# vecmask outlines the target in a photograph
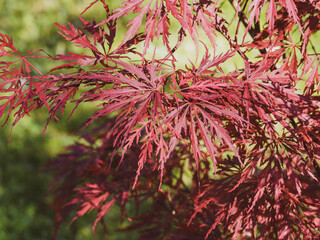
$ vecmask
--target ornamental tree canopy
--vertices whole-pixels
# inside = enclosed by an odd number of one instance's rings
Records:
[[[71,213],[74,220],[93,210],[97,213],[92,230],[107,217],[109,209],[120,205],[122,218],[132,222],[124,231],[138,230],[141,239],[314,239],[320,235],[320,145],[318,137],[320,128],[319,66],[320,4],[314,0],[214,0],[127,0],[112,9],[107,0],[95,0],[80,15],[81,25],[56,23],[60,34],[69,42],[82,49],[82,54],[70,52],[51,57],[45,50],[30,50],[25,54],[19,53],[9,36],[0,33],[0,116],[6,126],[10,115],[14,117],[13,125],[34,110],[44,108],[48,110],[48,123],[64,114],[73,115],[79,105],[90,101],[96,112],[84,122],[77,142],[47,165],[56,178],[50,188],[54,197],[53,205],[56,215],[56,234],[60,223]],[[83,14],[97,4],[106,13],[102,20],[86,19]],[[35,58],[55,62],[57,66],[43,73],[33,62]],[[135,213],[130,215],[126,210],[134,201]],[[65,106],[75,104],[74,111],[65,113]],[[118,34],[118,29],[126,27],[125,35]],[[95,121],[94,129],[88,126]]]

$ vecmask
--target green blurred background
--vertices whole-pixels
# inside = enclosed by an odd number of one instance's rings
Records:
[[[73,107],[69,105],[66,110],[66,115],[59,123],[51,122],[44,136],[41,135],[48,115],[45,109],[31,113],[31,117],[24,118],[14,127],[11,136],[11,141],[9,145],[10,123],[0,130],[0,240],[40,240],[51,239],[54,231],[54,213],[48,208],[52,198],[45,194],[52,179],[50,175],[41,172],[45,163],[56,156],[67,146],[76,140],[76,136],[68,134],[80,127],[84,120],[88,118],[93,111],[93,106],[89,103],[80,106],[70,120],[65,119]],[[13,38],[16,48],[21,52],[42,48],[51,55],[62,54],[68,51],[79,53],[83,50],[69,43],[57,33],[58,29],[53,23],[67,24],[68,21],[77,26],[82,25],[78,15],[94,0],[0,0],[0,32],[9,35]],[[70,227],[68,219],[61,227],[57,239],[72,239],[76,240],[87,239],[104,239],[101,226],[97,226],[96,234],[92,236],[91,227],[94,220],[94,212],[91,216],[86,215],[75,222]],[[119,232],[115,232],[119,222],[119,211],[114,207],[105,219],[109,232],[109,239],[113,240],[128,239],[137,239],[137,235]],[[190,35],[175,53],[178,67],[185,68],[185,64],[190,64],[188,59],[196,60],[195,47]],[[156,57],[162,57],[166,55],[166,48],[160,39],[151,44],[146,56],[152,58],[153,48],[157,48]],[[125,35],[126,25],[130,20],[130,15],[119,19],[117,29],[116,46]],[[85,14],[84,18],[91,20],[94,16],[97,20],[105,18],[104,8],[97,3],[96,6]],[[34,59],[33,63],[40,71],[45,72],[57,65],[53,62]],[[235,24],[232,19],[236,13],[228,1],[222,1],[222,8],[231,21],[231,28],[235,28]],[[225,72],[241,66],[241,58],[234,57],[232,61],[223,65]],[[178,24],[176,20],[171,19],[170,42],[175,43],[177,38]],[[228,42],[217,35],[216,40],[218,45],[217,54],[228,51]],[[203,31],[200,31],[201,39],[210,46],[209,40]],[[120,1],[108,1],[112,10]],[[196,65],[200,63],[204,47],[200,45],[200,57]]]
[[[0,240],[40,240],[52,239],[54,228],[54,213],[49,207],[52,198],[46,195],[47,189],[52,179],[50,175],[42,172],[45,163],[54,157],[68,145],[73,143],[77,137],[69,134],[81,126],[83,120],[91,114],[93,110],[89,105],[83,105],[70,120],[63,119],[58,123],[51,123],[43,137],[42,132],[46,123],[47,112],[43,110],[37,111],[30,117],[26,117],[13,128],[11,135],[11,141],[9,145],[10,125],[13,121],[12,118],[5,127],[0,128]],[[78,16],[92,1],[88,0],[0,0],[0,32],[12,36],[17,49],[22,52],[41,48],[52,55],[60,54],[68,51],[79,52],[79,49],[66,42],[57,32],[58,28],[54,25],[55,21],[65,25],[68,21],[76,26],[80,24]],[[61,226],[57,240],[73,239],[77,240],[86,239],[103,239],[104,235],[100,226],[97,227],[96,234],[92,236],[91,228],[94,217],[89,215],[81,218],[70,226],[68,220]],[[110,239],[129,239],[125,234],[114,232],[117,227],[119,220],[118,212],[115,208],[106,219]],[[93,15],[97,18],[104,18],[103,8],[98,5],[84,16],[91,20]],[[34,64],[44,73],[55,65],[51,62],[40,62],[35,60]]]
[[[69,134],[80,127],[84,120],[90,116],[94,109],[91,103],[81,105],[70,120],[66,119],[73,106],[66,109],[66,115],[59,123],[51,122],[44,136],[41,135],[46,123],[47,113],[46,109],[37,111],[20,121],[13,129],[11,135],[11,143],[9,144],[10,127],[11,119],[7,125],[0,130],[0,240],[42,240],[51,239],[54,231],[54,217],[53,210],[48,208],[52,198],[45,194],[52,179],[50,175],[42,172],[45,163],[56,156],[68,145],[73,143],[77,138]],[[81,49],[77,48],[69,43],[57,33],[58,29],[53,23],[65,24],[69,21],[76,26],[80,26],[79,14],[94,0],[0,0],[0,32],[12,36],[17,49],[22,52],[42,48],[51,55],[62,54],[68,51],[81,53]],[[70,226],[68,220],[61,226],[57,239],[61,240],[102,239],[104,235],[99,225],[96,230],[96,234],[92,236],[91,228],[95,213],[82,217]],[[105,219],[109,232],[110,240],[131,239],[137,239],[135,235],[113,231],[118,227],[119,219],[119,211],[115,207]],[[184,67],[188,62],[188,58],[194,58],[192,40],[187,37],[183,46],[176,52],[180,67]],[[235,27],[235,23],[232,19],[236,13],[228,1],[221,1],[223,6],[221,8],[226,15],[232,32]],[[103,7],[98,4],[83,16],[90,20],[94,17],[99,20],[105,16]],[[116,41],[119,43],[124,35],[126,29],[125,25],[131,17],[123,17],[118,24]],[[44,73],[55,66],[54,62],[34,59],[34,65]],[[225,72],[243,66],[240,56],[235,56],[232,61],[223,65]],[[228,51],[228,45],[224,39],[217,37],[218,50],[217,54]],[[164,47],[161,40],[155,41],[155,45],[160,52]],[[252,58],[259,53],[253,51],[247,54]],[[112,5],[118,5],[120,1],[107,1]],[[178,26],[174,26],[170,31],[174,33]],[[202,40],[206,41],[205,33],[199,33],[204,36]],[[152,57],[153,52],[152,47],[150,51]],[[172,20],[173,26],[176,23]]]

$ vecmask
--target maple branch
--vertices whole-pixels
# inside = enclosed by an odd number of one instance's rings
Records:
[[[256,36],[261,32],[257,30],[260,28],[260,23],[258,19],[254,24],[254,28],[250,27],[248,30],[249,33],[253,40],[254,40],[255,36]],[[246,26],[248,25],[247,20],[248,20],[245,15],[244,11],[239,11],[238,14],[240,21],[244,26]],[[266,49],[257,49],[261,54],[265,54],[266,53]],[[229,0],[230,5],[231,4],[235,11],[237,11],[237,10],[233,3],[233,0]],[[237,44],[237,40],[236,38],[238,34],[239,27],[237,27],[237,32],[235,35],[235,41]],[[245,3],[242,8],[245,9],[248,2],[248,0],[246,0]]]
[[[122,216],[133,222],[129,228],[139,231],[142,239],[242,239],[250,234],[252,239],[296,239],[302,236],[317,238],[320,224],[320,199],[316,192],[318,187],[320,148],[318,136],[320,130],[319,57],[310,39],[311,34],[320,32],[319,13],[311,3],[319,1],[271,0],[268,6],[265,0],[198,0],[160,1],[126,0],[111,13],[105,0],[93,0],[93,4],[101,1],[107,13],[106,19],[98,23],[81,19],[83,27],[58,25],[66,40],[94,54],[69,53],[49,58],[68,62],[42,75],[25,57],[41,57],[36,55],[23,56],[16,51],[10,38],[0,34],[0,57],[6,57],[0,64],[0,117],[16,111],[17,121],[28,113],[45,105],[49,111],[48,123],[74,99],[76,107],[84,101],[99,106],[83,127],[102,118],[98,127],[80,136],[81,141],[68,148],[67,153],[60,155],[48,167],[54,171],[55,180],[50,188],[55,195],[56,229],[69,212],[76,210],[75,219],[93,210],[97,211],[93,231],[99,221],[104,227],[103,218],[116,203],[121,207]],[[191,61],[183,67],[176,67],[175,51],[183,44],[188,33],[198,48],[187,53],[199,55],[198,43],[202,42],[206,51],[198,65]],[[227,53],[212,56],[198,31],[200,25],[213,44],[217,32],[229,42]],[[116,20],[125,17],[132,17],[124,37],[117,47],[112,47],[116,34]],[[162,37],[166,58],[157,57],[155,49],[151,60],[146,53],[158,44],[152,39]],[[301,37],[302,45],[295,43],[294,33],[300,24],[304,20],[309,32]],[[133,199],[137,210],[133,218],[129,219],[126,208]],[[235,56],[241,63],[240,67],[222,66]],[[154,205],[146,211],[138,211],[145,202]],[[231,20],[225,18],[233,7],[236,11]],[[301,95],[296,88],[299,81],[304,81]],[[170,24],[177,21],[181,28],[170,28]],[[172,31],[178,29],[178,38],[172,38]],[[261,25],[257,19],[266,19],[267,24]],[[31,76],[34,69],[42,76]],[[8,62],[7,57],[19,58]],[[145,18],[145,32],[141,30]],[[309,54],[304,50],[311,45]],[[14,67],[21,62],[21,69]],[[256,49],[262,54],[256,57]],[[142,43],[144,54],[139,50]],[[29,83],[28,89],[23,79]]]
[[[314,45],[311,40],[310,38],[309,42],[311,46],[311,47],[315,54],[317,54],[317,52]]]

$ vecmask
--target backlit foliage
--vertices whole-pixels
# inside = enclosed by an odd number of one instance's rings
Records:
[[[14,47],[13,41],[8,35],[0,35],[0,92],[0,113],[5,125],[10,114],[15,117],[13,125],[32,111],[44,107],[48,109],[48,123],[64,113],[65,106],[73,102],[76,107],[83,102],[91,102],[97,106],[95,113],[84,123],[83,128],[97,120],[101,125],[81,135],[78,143],[69,147],[66,152],[47,165],[53,171],[56,179],[50,188],[56,199],[52,204],[55,209],[57,225],[75,210],[74,220],[94,209],[97,214],[92,231],[100,221],[104,226],[104,218],[114,205],[120,205],[122,216],[133,222],[125,231],[135,230],[140,232],[142,239],[314,239],[320,235],[320,171],[319,166],[320,152],[318,136],[320,128],[319,68],[320,4],[314,0],[223,0],[219,1],[195,0],[124,0],[116,9],[110,9],[108,1],[95,0],[81,15],[98,3],[107,15],[102,21],[80,18],[82,25],[78,27],[68,24],[56,24],[62,37],[83,49],[83,55],[70,52],[64,55],[50,56],[43,50],[30,51],[24,56]],[[57,61],[57,67],[43,74],[32,63],[32,58],[43,58],[48,61]],[[178,52],[188,40],[192,43],[186,64],[181,64]],[[120,18],[130,18],[125,35],[116,41]],[[126,211],[129,201],[134,202],[137,209],[132,217]],[[139,208],[145,203],[149,204],[147,211]]]

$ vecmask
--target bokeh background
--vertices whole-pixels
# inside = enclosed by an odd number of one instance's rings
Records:
[[[47,111],[41,110],[34,112],[31,117],[26,117],[11,130],[10,123],[14,122],[12,117],[8,124],[0,129],[0,240],[43,240],[52,239],[54,228],[54,213],[50,208],[51,196],[46,194],[51,181],[51,175],[43,171],[44,164],[54,157],[68,145],[72,143],[78,138],[70,133],[80,127],[84,119],[93,111],[92,106],[84,104],[69,121],[63,117],[59,123],[51,122],[44,136],[41,135],[46,123]],[[92,1],[86,0],[0,0],[0,32],[12,36],[16,47],[21,52],[42,48],[51,55],[61,54],[70,51],[79,53],[81,50],[69,44],[57,33],[58,29],[53,23],[65,24],[69,21],[76,26],[80,26],[79,15]],[[92,236],[91,228],[94,218],[94,214],[81,218],[69,226],[69,220],[65,221],[60,228],[57,239],[66,240],[72,239],[76,240],[87,239],[103,239],[104,234],[101,227],[97,227],[95,235]],[[105,220],[108,227],[110,240],[128,239],[128,235],[114,231],[119,225],[119,215],[116,207]],[[103,9],[97,6],[83,16],[88,19],[104,17]],[[51,62],[36,61],[34,63],[43,73],[55,65]],[[135,239],[132,234],[129,239]],[[9,144],[9,136],[11,136],[11,141]]]
[[[8,124],[0,129],[0,240],[44,240],[51,239],[54,231],[54,213],[50,208],[51,196],[46,194],[52,178],[49,173],[43,172],[44,165],[58,154],[62,152],[65,147],[75,142],[77,137],[70,133],[80,128],[82,123],[91,115],[95,106],[88,104],[81,104],[74,115],[67,121],[68,114],[57,122],[51,122],[44,136],[42,134],[48,114],[45,109],[31,113],[31,117],[24,118],[11,130],[10,125],[13,121],[12,117]],[[53,23],[57,22],[63,24],[71,23],[75,26],[82,25],[78,15],[94,0],[0,0],[0,32],[11,36],[17,49],[22,53],[27,51],[41,48],[51,55],[63,54],[69,52],[81,53],[84,49],[80,49],[69,43],[57,33],[58,29]],[[91,229],[95,215],[85,215],[69,226],[72,217],[64,222],[60,228],[57,239],[61,240],[104,239],[103,229],[99,225],[93,237]],[[115,240],[128,239],[132,240],[137,239],[137,233],[132,232],[129,234],[115,231],[119,226],[124,227],[127,223],[119,225],[120,218],[118,209],[114,207],[105,219],[108,229],[108,239]],[[194,61],[196,57],[194,44],[190,36],[185,38],[183,45],[174,53],[178,61],[177,66],[184,68],[186,64],[190,64],[189,59]],[[231,32],[234,32],[236,22],[232,20],[236,13],[228,1],[221,1],[221,8],[229,21]],[[121,42],[127,28],[126,25],[133,15],[119,19],[117,27],[116,45]],[[104,8],[97,3],[96,6],[89,10],[83,17],[90,20],[94,17],[97,20],[105,18]],[[146,56],[151,58],[153,54],[153,47],[157,48],[156,57],[162,57],[166,55],[166,49],[161,39],[154,42]],[[33,63],[40,71],[45,72],[57,65],[53,62],[34,59]],[[218,46],[216,54],[228,51],[228,45],[226,40],[217,35],[216,40]],[[229,71],[241,66],[241,61],[236,57],[222,66],[225,71]],[[171,19],[171,40],[174,44],[178,36],[177,33],[179,28],[177,22]],[[119,1],[108,1],[112,9],[119,5]],[[204,32],[199,31],[203,36],[203,41],[209,43]],[[73,107],[69,105],[65,111],[69,113]],[[205,51],[200,44],[200,53]],[[248,53],[254,56],[258,52]],[[129,206],[128,211],[134,208]],[[241,25],[243,33],[245,28]],[[9,145],[9,135],[11,140]],[[200,55],[198,65],[201,59]]]
[[[42,134],[48,114],[45,109],[31,113],[31,117],[23,118],[12,130],[10,127],[13,117],[5,127],[0,128],[0,240],[46,240],[52,238],[54,230],[54,213],[50,208],[51,196],[46,194],[52,178],[49,173],[43,172],[44,166],[49,160],[57,156],[66,146],[75,142],[77,137],[71,133],[80,128],[82,123],[91,115],[95,106],[88,104],[81,104],[73,116],[67,121],[68,114],[57,122],[51,122],[44,136]],[[57,33],[58,29],[53,23],[67,24],[69,22],[76,26],[82,25],[78,15],[94,0],[0,0],[0,32],[9,35],[13,38],[16,48],[21,52],[42,48],[52,56],[69,52],[81,53],[82,50],[69,43]],[[71,240],[104,239],[104,234],[101,227],[97,227],[95,235],[93,237],[91,229],[95,214],[93,213],[80,218],[71,225],[67,219],[60,228],[57,239],[62,240]],[[114,240],[128,239],[133,240],[138,238],[134,232],[129,234],[115,231],[119,226],[119,211],[115,206],[105,219],[109,232],[109,239]],[[194,47],[191,38],[186,37],[182,47],[175,53],[181,67],[189,63],[188,58],[197,58],[193,51]],[[235,32],[236,22],[234,21],[235,11],[228,1],[218,1],[229,23],[231,35]],[[89,10],[83,17],[90,20],[94,17],[98,20],[105,17],[104,8],[97,3],[96,6]],[[119,20],[116,41],[119,43],[125,34],[127,24],[130,20],[130,15]],[[240,57],[235,56],[231,61],[221,65],[226,72],[244,66]],[[33,64],[44,73],[57,64],[53,62],[34,59]],[[228,51],[228,45],[225,39],[217,36],[217,54]],[[155,42],[155,46],[160,49],[157,53],[161,55],[161,48],[165,49],[161,40]],[[173,35],[178,27],[172,19],[172,38],[177,37]],[[248,57],[252,58],[258,55],[257,51],[248,52]],[[121,1],[108,1],[112,9]],[[69,113],[73,107],[69,105],[65,112]],[[260,20],[263,25],[266,21],[263,15]],[[313,36],[315,40],[319,38],[320,34]],[[240,33],[244,31],[245,27],[241,26]],[[293,32],[293,37],[299,38],[298,31],[296,37]],[[12,140],[9,145],[9,135]],[[154,52],[151,47],[150,54]],[[250,40],[250,36],[246,37]]]

